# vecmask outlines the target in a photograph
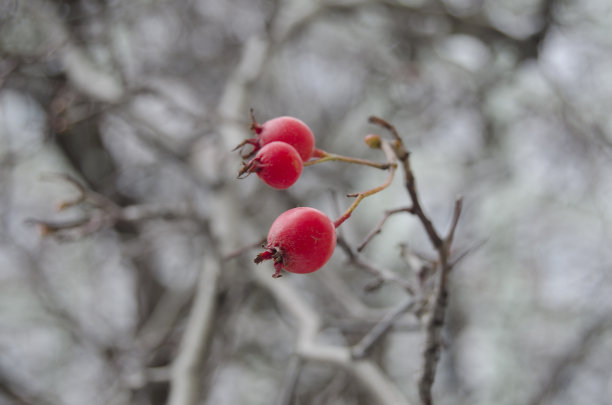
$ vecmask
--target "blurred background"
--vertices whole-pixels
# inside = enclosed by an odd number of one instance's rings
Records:
[[[608,404],[612,395],[612,203],[612,4],[605,0],[334,0],[143,0],[124,2],[109,0],[0,0],[0,404],[321,404],[417,403],[427,314],[406,310],[360,363],[344,356],[378,321],[411,298],[398,280],[411,284],[436,256],[418,220],[405,212],[392,216],[357,258],[349,256],[390,209],[410,206],[400,170],[390,188],[365,200],[339,230],[343,244],[323,269],[311,275],[290,275],[274,281],[272,265],[251,262],[272,221],[287,208],[310,205],[336,218],[352,201],[344,195],[381,185],[387,173],[366,167],[330,162],[306,168],[297,184],[287,191],[272,190],[255,176],[236,180],[242,162],[232,148],[250,135],[250,107],[260,123],[280,115],[293,115],[311,126],[319,149],[382,162],[384,154],[367,148],[362,137],[382,130],[368,123],[368,116],[377,115],[394,124],[409,149],[423,207],[443,235],[449,228],[456,196],[463,196],[463,211],[453,245],[453,257],[461,257],[451,275],[442,353],[433,390],[436,404]],[[362,263],[395,275],[385,280]],[[299,345],[306,339],[318,346],[310,352]],[[368,375],[379,376],[382,382],[364,383]]]

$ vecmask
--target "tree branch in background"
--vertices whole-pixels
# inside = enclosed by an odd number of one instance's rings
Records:
[[[203,259],[203,263],[196,291],[195,298],[177,354],[171,368],[170,392],[168,401],[168,405],[194,405],[199,403],[200,374],[212,336],[212,328],[216,306],[217,284],[221,271],[220,259],[214,255],[214,249],[207,249]]]
[[[83,218],[60,221],[41,220],[31,218],[26,220],[26,223],[38,225],[43,236],[51,235],[60,240],[73,241],[114,226],[120,222],[135,222],[157,218],[171,219],[176,218],[192,218],[200,220],[188,204],[180,203],[171,205],[151,204],[133,205],[125,207],[121,207],[108,198],[84,186],[72,176],[65,174],[45,175],[45,179],[53,178],[65,181],[74,186],[78,192],[76,197],[60,202],[57,206],[57,210],[61,211],[70,207],[87,203],[94,210]]]
[[[290,312],[297,325],[297,336],[296,353],[304,359],[330,364],[339,367],[348,372],[357,380],[359,384],[371,397],[373,403],[380,405],[408,405],[407,400],[395,384],[380,369],[377,365],[368,360],[353,360],[349,349],[345,347],[326,345],[317,342],[317,335],[320,329],[321,319],[299,292],[286,282],[279,282],[257,270],[254,274],[257,283],[271,294],[282,308]]]
[[[382,228],[387,219],[393,215],[398,213],[405,212],[412,213],[412,207],[406,207],[390,210],[385,211],[385,215],[383,217],[374,229],[369,233],[361,244],[357,248],[357,252],[361,252],[366,246],[374,237],[382,232]]]
[[[354,252],[344,238],[340,237],[337,240],[337,245],[344,250],[348,257],[350,263],[371,273],[376,277],[376,282],[369,286],[368,290],[372,290],[379,287],[384,282],[394,282],[401,286],[408,294],[413,295],[415,294],[414,287],[408,281],[403,279],[392,271],[376,265],[363,258],[361,254]]]
[[[296,389],[303,361],[297,354],[290,357],[288,365],[284,375],[281,392],[275,404],[278,405],[290,405],[295,403],[294,398],[295,389]]]
[[[589,325],[586,326],[575,341],[566,352],[559,356],[551,365],[548,374],[548,380],[542,384],[538,385],[539,389],[526,404],[531,405],[538,405],[543,403],[547,403],[547,400],[554,399],[554,395],[564,388],[568,386],[573,376],[571,372],[572,368],[582,363],[595,347],[602,335],[612,328],[612,316],[607,313],[594,318]]]
[[[352,347],[351,352],[354,359],[359,359],[365,356],[370,349],[394,324],[402,314],[413,309],[416,305],[416,299],[410,297],[394,309],[392,310],[363,337],[357,344]]]

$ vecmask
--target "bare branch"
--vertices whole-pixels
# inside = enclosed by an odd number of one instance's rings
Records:
[[[356,199],[353,203],[339,218],[334,221],[335,228],[337,228],[346,220],[350,217],[352,213],[362,200],[367,197],[382,191],[390,185],[394,177],[397,167],[397,161],[393,149],[388,141],[382,140],[381,147],[386,156],[389,167],[389,174],[386,181],[381,185],[366,191],[346,195],[349,197],[356,197]]]
[[[548,402],[545,400],[551,398],[561,389],[568,386],[570,377],[570,369],[583,361],[594,348],[597,342],[608,329],[612,328],[612,317],[608,312],[595,318],[588,326],[584,328],[575,342],[565,353],[560,356],[551,364],[548,381],[540,385],[538,390],[527,403],[529,405],[536,405]]]
[[[60,240],[73,241],[114,226],[119,222],[136,222],[156,218],[172,219],[177,218],[194,218],[200,220],[188,203],[166,204],[146,204],[123,207],[118,206],[115,202],[105,196],[87,188],[80,182],[68,174],[50,174],[44,176],[44,179],[60,179],[69,183],[78,189],[78,194],[76,198],[62,201],[58,205],[58,210],[62,210],[80,203],[90,202],[94,209],[90,214],[82,218],[63,221],[51,221],[31,218],[26,220],[27,224],[39,225],[42,236],[51,235]]]
[[[393,282],[399,285],[411,295],[415,294],[413,286],[407,281],[402,278],[392,271],[376,265],[363,258],[361,254],[353,251],[344,238],[339,237],[336,244],[343,249],[347,255],[351,263],[369,272],[374,275],[379,283],[386,282]]]
[[[455,231],[458,223],[462,208],[462,198],[460,197],[456,200],[455,204],[454,213],[449,232],[445,240],[446,245],[449,246],[451,245],[453,240]]]
[[[303,361],[298,355],[291,356],[288,364],[287,369],[284,374],[283,385],[281,392],[277,401],[276,400],[276,405],[290,405],[294,403],[293,398],[295,390],[299,377]]]
[[[411,212],[419,218],[423,225],[429,238],[436,250],[440,249],[442,244],[442,240],[431,221],[424,212],[422,208],[416,186],[416,181],[410,163],[410,154],[406,149],[395,127],[383,119],[378,117],[370,117],[370,122],[377,124],[390,131],[396,140],[394,147],[395,154],[401,162],[404,169],[405,179],[405,186],[410,196],[412,203]]]
[[[433,403],[431,390],[434,382],[436,369],[439,359],[441,347],[441,332],[445,319],[445,314],[448,301],[448,289],[447,282],[449,273],[452,267],[449,262],[450,249],[462,208],[462,200],[458,199],[455,204],[455,208],[450,230],[446,239],[442,239],[432,222],[425,213],[421,205],[414,175],[410,163],[410,155],[394,126],[381,118],[371,117],[370,122],[382,126],[390,132],[396,140],[394,150],[403,167],[405,176],[405,186],[410,196],[412,204],[411,212],[419,218],[433,246],[438,253],[439,275],[437,291],[433,301],[431,318],[427,326],[425,348],[423,356],[424,365],[419,383],[419,395],[424,405],[429,405]]]
[[[144,351],[148,352],[158,347],[164,340],[172,330],[179,318],[180,313],[192,297],[192,292],[167,290],[158,300],[151,314],[139,330],[136,337]]]
[[[412,207],[405,207],[403,208],[395,209],[386,211],[383,217],[374,229],[369,233],[361,244],[357,248],[357,252],[361,252],[372,239],[378,234],[382,233],[382,227],[389,217],[395,214],[402,212],[407,212],[412,213]]]
[[[192,309],[188,319],[184,335],[179,346],[179,351],[172,365],[170,391],[168,405],[195,405],[199,402],[200,373],[212,335],[212,327],[216,305],[217,283],[221,268],[218,258],[210,253],[204,256],[202,268]]]
[[[390,329],[398,318],[404,313],[410,310],[416,306],[416,301],[411,296],[390,312],[378,323],[353,347],[351,351],[353,358],[358,359],[363,358],[371,347]]]
[[[257,283],[271,293],[282,308],[290,312],[297,324],[298,336],[296,347],[296,353],[304,359],[330,364],[349,372],[370,395],[373,403],[384,405],[408,405],[407,400],[395,384],[373,362],[366,360],[353,361],[349,348],[344,347],[327,345],[318,343],[316,338],[321,324],[321,319],[297,290],[292,287],[288,281],[278,281],[269,277],[262,272],[256,271],[255,276]]]
[[[229,260],[239,256],[244,253],[256,248],[259,248],[266,244],[267,238],[263,238],[258,241],[259,242],[251,243],[249,244],[236,249],[224,255],[223,258],[225,260]]]

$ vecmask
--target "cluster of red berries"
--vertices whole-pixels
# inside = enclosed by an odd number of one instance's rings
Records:
[[[303,169],[303,162],[308,161],[314,154],[314,135],[308,126],[296,118],[284,116],[272,119],[261,125],[254,122],[251,127],[257,136],[242,143],[238,147],[248,144],[253,146],[253,150],[242,158],[248,158],[254,155],[256,156],[244,165],[238,176],[254,173],[268,185],[277,189],[287,189],[297,181]]]
[[[269,231],[264,251],[255,258],[255,263],[273,259],[275,271],[273,277],[280,277],[281,270],[297,273],[311,273],[321,268],[331,257],[336,245],[336,233],[334,224],[328,216],[316,209],[307,207],[297,207],[289,210],[280,215],[273,223]],[[295,183],[303,170],[303,163],[309,160],[315,153],[315,141],[313,133],[307,125],[296,118],[284,116],[272,119],[260,125],[253,121],[252,128],[257,137],[244,141],[238,148],[249,144],[254,148],[242,158],[253,158],[244,164],[238,177],[254,173],[268,185],[277,189],[287,189]]]

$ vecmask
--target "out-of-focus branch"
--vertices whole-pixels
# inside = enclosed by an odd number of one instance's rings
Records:
[[[289,363],[286,370],[284,374],[283,384],[283,388],[275,405],[290,405],[294,403],[293,399],[296,386],[299,378],[301,367],[302,367],[303,359],[296,355],[295,355],[290,358]]]
[[[57,398],[50,399],[50,398],[33,395],[29,390],[9,380],[9,374],[0,367],[0,401],[4,398],[8,399],[10,404],[21,405],[32,405],[36,404],[45,405],[53,403],[53,400],[57,400]]]
[[[74,43],[65,24],[59,16],[55,5],[41,0],[23,0],[21,3],[27,12],[33,16],[37,23],[37,28],[41,31],[49,47],[53,49],[59,56],[70,82],[78,89],[89,96],[99,101],[111,103],[117,102],[123,97],[124,89],[120,79],[112,73],[102,70],[87,57],[85,52]]]
[[[187,203],[179,203],[171,205],[153,204],[133,205],[125,207],[121,207],[108,198],[94,191],[87,188],[70,175],[58,174],[51,177],[66,181],[77,189],[77,196],[59,203],[57,207],[58,212],[76,205],[88,203],[93,207],[93,211],[86,216],[75,220],[57,221],[34,219],[27,219],[27,223],[38,225],[43,236],[51,235],[61,240],[73,241],[110,227],[114,226],[119,222],[136,222],[156,218],[170,219],[175,218],[193,218],[198,219],[195,213]]]
[[[192,296],[191,292],[166,290],[163,295],[159,298],[151,314],[142,326],[138,332],[137,339],[145,352],[152,351],[160,345],[171,331],[179,317],[179,315],[186,305]]]
[[[539,389],[526,404],[531,405],[537,405],[545,403],[546,399],[551,398],[561,389],[568,386],[571,375],[571,368],[580,364],[594,348],[597,342],[605,332],[612,328],[612,317],[609,313],[596,317],[579,335],[575,342],[565,353],[560,356],[551,364],[548,381],[539,385]]]
[[[344,250],[347,255],[350,262],[355,265],[373,274],[376,278],[376,283],[368,289],[374,289],[380,286],[381,283],[386,282],[393,282],[399,285],[410,294],[414,295],[415,292],[413,286],[407,281],[402,278],[392,271],[369,262],[358,253],[353,250],[343,237],[339,237],[337,240],[337,245]]]
[[[351,350],[352,356],[357,359],[363,358],[371,347],[393,326],[396,320],[403,314],[416,306],[416,300],[411,297],[405,300],[398,306],[392,310],[371,329]]]
[[[399,213],[403,212],[407,212],[412,213],[412,207],[405,207],[403,208],[395,209],[386,211],[384,216],[373,230],[369,233],[361,244],[357,248],[357,252],[361,252],[372,239],[378,234],[382,233],[382,228],[387,219],[393,215]]]
[[[377,365],[368,360],[353,360],[350,350],[345,347],[325,345],[318,343],[316,338],[320,328],[321,321],[319,317],[297,290],[292,287],[288,282],[283,281],[279,282],[275,279],[269,277],[262,272],[256,270],[255,275],[257,283],[271,293],[282,308],[290,312],[297,324],[298,334],[296,349],[296,353],[304,359],[330,364],[341,368],[349,372],[370,395],[373,403],[384,405],[408,405],[407,400],[395,384],[381,370]]]
[[[179,351],[172,365],[169,400],[167,405],[193,405],[199,402],[200,373],[211,340],[216,302],[217,283],[221,270],[220,259],[213,254],[210,248],[203,259],[203,264],[198,283],[194,302],[183,337],[179,346]]]

